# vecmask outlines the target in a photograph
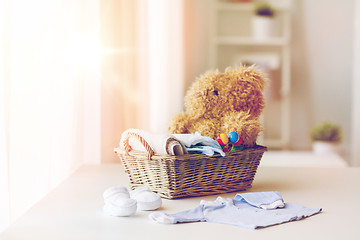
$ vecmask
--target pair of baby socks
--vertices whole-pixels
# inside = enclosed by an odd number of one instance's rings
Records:
[[[119,217],[131,216],[131,215],[135,214],[136,210],[142,210],[146,211],[151,210],[155,210],[161,207],[162,203],[161,199],[159,195],[150,191],[149,187],[141,187],[136,189],[129,192],[125,187],[120,186],[116,187],[111,187],[106,190],[103,194],[104,201],[105,203],[104,207],[104,211],[107,215]]]

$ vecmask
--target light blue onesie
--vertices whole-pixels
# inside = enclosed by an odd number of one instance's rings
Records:
[[[262,228],[291,221],[299,220],[306,217],[319,213],[322,209],[320,208],[309,208],[299,205],[287,203],[284,203],[279,192],[257,192],[251,193],[238,194],[232,199],[230,198],[226,199],[219,197],[214,201],[202,201],[198,207],[185,211],[173,214],[169,214],[162,212],[155,212],[149,215],[150,219],[159,223],[168,223],[170,224],[201,221],[231,225],[252,229]]]

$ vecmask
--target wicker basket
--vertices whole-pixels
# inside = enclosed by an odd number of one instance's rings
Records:
[[[188,154],[176,156],[168,155],[157,155],[142,137],[134,133],[129,133],[124,140],[125,149],[117,148],[115,150],[118,154],[129,178],[131,188],[134,189],[141,186],[147,186],[153,191],[158,193],[162,197],[170,199],[218,194],[246,190],[250,188],[252,183],[262,156],[267,149],[266,147],[257,145],[252,148],[236,151],[227,152],[225,158],[219,154],[209,157],[202,154]],[[140,141],[148,153],[133,151],[129,145],[129,137],[135,137]]]

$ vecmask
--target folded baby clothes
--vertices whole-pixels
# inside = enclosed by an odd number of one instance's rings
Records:
[[[124,149],[124,143],[127,133],[134,133],[139,135],[149,144],[153,151],[157,154],[182,155],[187,153],[185,146],[177,139],[173,136],[168,134],[157,134],[151,133],[147,131],[139,129],[129,129],[122,133],[120,143],[120,147]],[[143,146],[137,139],[133,138],[129,138],[129,144],[132,149],[139,151],[146,152],[146,150]]]
[[[186,150],[190,153],[201,153],[210,156],[214,155],[214,153],[219,153],[223,156],[225,156],[225,154],[222,149],[219,143],[213,139],[209,137],[203,136],[198,132],[194,133],[196,134],[173,134],[173,136],[185,145]]]
[[[261,228],[292,221],[299,220],[303,218],[308,217],[320,212],[322,208],[309,208],[299,205],[287,203],[281,204],[283,201],[279,192],[262,192],[258,193],[253,193],[237,194],[234,199],[218,197],[215,201],[201,201],[200,205],[193,209],[173,214],[169,214],[162,212],[155,212],[149,215],[149,218],[158,223],[168,223],[172,224],[190,222],[198,222],[198,221],[224,224],[253,229]],[[262,205],[269,206],[273,206],[268,208],[267,208]]]

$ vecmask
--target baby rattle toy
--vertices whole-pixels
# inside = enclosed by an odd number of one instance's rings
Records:
[[[228,152],[229,150],[230,149],[226,146],[229,142],[229,139],[227,135],[223,133],[222,133],[218,135],[217,140],[217,141],[221,146],[224,152]]]
[[[241,136],[239,136],[237,132],[231,132],[227,135],[222,133],[218,135],[217,140],[223,149],[224,152],[228,152],[230,147],[231,147],[231,151],[241,150],[244,149],[244,145],[242,145],[242,140]],[[229,142],[230,146],[226,146]],[[231,146],[232,144],[232,148]]]

